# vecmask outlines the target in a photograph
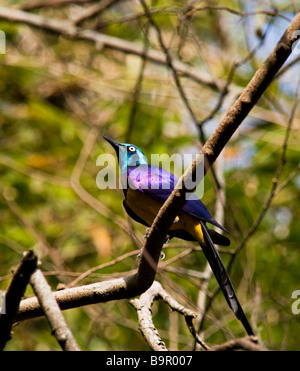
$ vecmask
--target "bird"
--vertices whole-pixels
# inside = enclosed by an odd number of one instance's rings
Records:
[[[152,224],[155,218],[163,204],[168,198],[174,189],[178,180],[172,173],[157,166],[149,164],[146,155],[136,146],[129,143],[119,143],[108,137],[102,137],[113,147],[116,152],[120,169],[121,182],[124,195],[123,206],[129,216],[135,221],[149,228]],[[207,209],[200,199],[193,192],[184,206],[176,217],[168,233],[170,239],[176,237],[188,241],[198,241],[229,306],[238,320],[240,320],[246,331],[249,336],[256,336],[250,324],[236,295],[232,282],[215,245],[230,246],[230,239],[214,230],[208,228],[207,223],[219,228],[225,233],[230,234],[228,230],[222,226],[212,217]]]

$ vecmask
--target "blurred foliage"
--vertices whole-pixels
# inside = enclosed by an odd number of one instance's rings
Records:
[[[190,117],[174,83],[171,73],[166,67],[147,62],[142,70],[141,58],[78,40],[67,39],[26,25],[0,21],[0,29],[6,33],[7,50],[0,60],[0,290],[8,288],[12,268],[19,264],[24,249],[35,248],[41,261],[41,267],[53,289],[59,284],[69,284],[75,277],[71,273],[80,273],[139,248],[118,224],[129,222],[122,208],[122,193],[118,190],[99,191],[96,185],[98,155],[112,151],[101,135],[106,135],[120,141],[131,141],[142,149],[148,157],[152,153],[197,153],[200,147],[199,132]],[[174,58],[196,68],[219,86],[224,86],[234,63],[244,62],[236,68],[230,88],[221,108],[203,127],[205,135],[209,135],[273,47],[287,26],[300,1],[171,1],[150,1],[155,19]],[[299,252],[300,230],[297,224],[299,220],[300,176],[294,173],[299,163],[300,113],[297,109],[287,148],[286,161],[279,183],[287,182],[286,186],[276,195],[260,226],[235,258],[230,276],[261,342],[270,349],[299,350],[300,334],[299,317],[291,312],[292,292],[300,288]],[[226,192],[225,219],[224,224],[232,233],[230,252],[237,248],[260,213],[270,193],[281,159],[288,121],[294,104],[300,65],[296,63],[277,79],[230,142],[219,161],[224,172]],[[148,350],[137,328],[136,312],[126,300],[71,310],[63,313],[82,350]],[[85,21],[81,26],[142,45],[148,36],[148,48],[160,49],[154,29],[147,30],[148,21],[138,1],[119,1],[93,18]],[[232,337],[244,336],[243,329],[228,308],[221,293],[213,298],[203,325],[203,337],[208,344],[220,343]],[[6,350],[52,350],[60,349],[51,336],[46,319],[34,319],[20,324],[14,328],[13,340],[7,344]],[[181,316],[170,312],[164,303],[158,301],[153,308],[154,322],[167,345],[172,349],[193,350],[193,341]],[[182,304],[195,310],[201,281],[186,274],[174,274],[162,268],[156,279]],[[182,83],[198,121],[204,120],[218,102],[220,93],[187,78],[182,78]],[[134,255],[84,278],[80,285],[121,275],[137,267]],[[77,5],[75,0],[70,6],[35,9],[31,12],[51,18],[75,20],[92,4]],[[206,267],[202,253],[195,251],[170,265],[199,271]],[[204,202],[213,215],[215,199],[215,183],[210,173],[205,180]],[[166,261],[181,253],[186,243],[174,239],[166,251]],[[9,7],[27,5],[33,1],[2,0],[2,5]],[[141,242],[144,232],[143,226],[131,223],[132,230]],[[182,21],[184,14],[196,6],[212,8],[197,12]],[[254,12],[246,18],[226,10],[212,9],[220,6],[230,8],[242,13]],[[139,94],[134,94],[141,71],[143,76]],[[217,285],[212,278],[208,289],[213,292]],[[230,254],[222,254],[225,263],[229,262]],[[274,16],[262,12],[255,14],[259,10],[272,11]],[[29,287],[26,296],[33,295]]]

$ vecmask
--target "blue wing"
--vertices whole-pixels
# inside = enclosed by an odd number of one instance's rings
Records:
[[[146,194],[160,202],[165,202],[172,192],[178,180],[173,174],[159,167],[151,165],[141,165],[141,166],[134,168],[128,170],[128,186]],[[195,194],[192,194],[182,210],[205,222],[209,223],[216,226],[226,232],[229,233],[226,229],[219,224],[210,214],[205,206]]]

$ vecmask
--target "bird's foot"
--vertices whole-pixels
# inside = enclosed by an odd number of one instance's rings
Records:
[[[146,233],[143,237],[143,241],[144,240],[147,238],[148,238],[151,228],[146,228]],[[164,243],[164,244],[168,244],[171,238],[168,234]]]
[[[144,240],[149,236],[149,231],[150,233],[151,228],[146,228],[146,233],[143,237],[143,241]]]
[[[164,252],[162,250],[160,254],[161,260],[164,260],[166,256]],[[136,256],[136,260],[137,260],[141,257],[142,253],[142,251]]]

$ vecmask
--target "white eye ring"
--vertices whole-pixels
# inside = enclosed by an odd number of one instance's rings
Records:
[[[135,152],[136,151],[135,147],[131,146],[128,148],[130,152]]]

